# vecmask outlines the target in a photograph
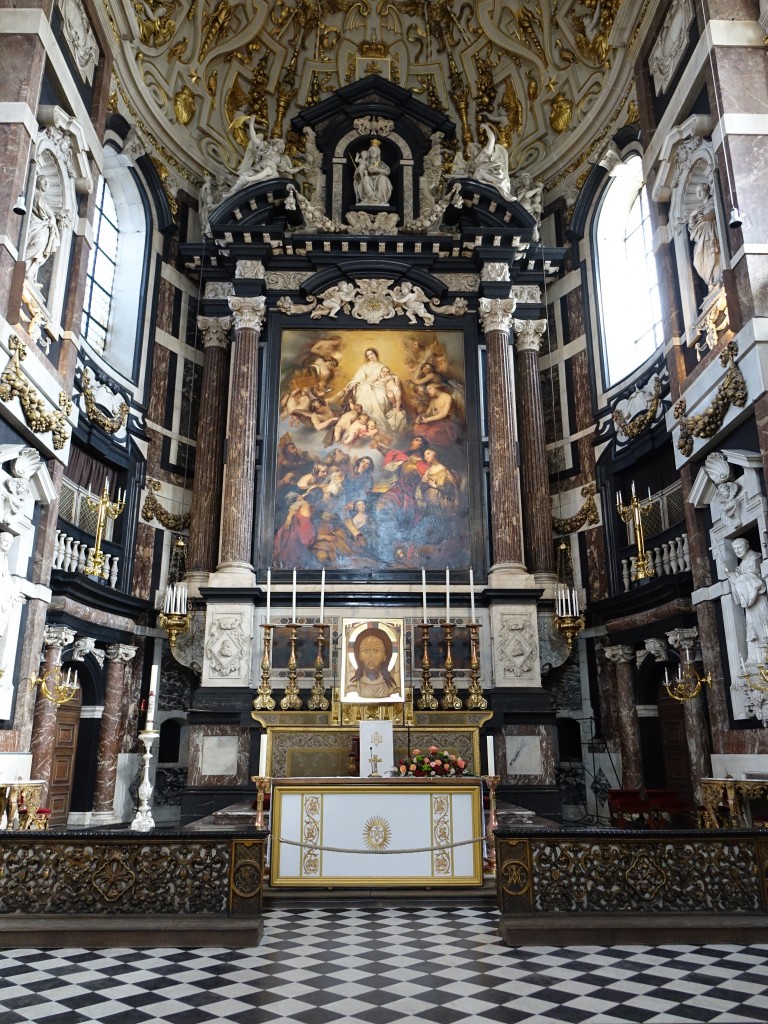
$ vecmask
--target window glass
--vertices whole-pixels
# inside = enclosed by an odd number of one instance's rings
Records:
[[[598,284],[607,387],[623,379],[652,355],[663,339],[660,299],[647,196],[642,180],[642,160],[635,155],[619,167],[609,186],[599,213],[596,230]]]
[[[118,226],[114,200],[106,181],[103,177],[99,182],[94,220],[94,241],[90,254],[87,276],[82,325],[82,336],[98,350],[103,351],[105,347],[113,293],[118,250]]]

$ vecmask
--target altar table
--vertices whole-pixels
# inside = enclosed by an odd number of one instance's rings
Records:
[[[483,885],[482,844],[483,830],[481,778],[337,778],[275,779],[273,784],[271,810],[271,885],[276,886],[434,887]]]

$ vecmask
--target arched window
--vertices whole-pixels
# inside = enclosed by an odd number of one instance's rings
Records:
[[[594,238],[597,256],[597,273],[606,385],[610,387],[625,378],[653,354],[663,339],[659,290],[647,195],[642,180],[642,162],[639,156],[633,156],[617,167],[605,194],[597,219]]]
[[[94,220],[94,237],[88,265],[82,324],[82,336],[98,351],[103,352],[106,346],[112,302],[118,251],[119,233],[117,214],[112,193],[106,180],[102,177],[99,182]]]

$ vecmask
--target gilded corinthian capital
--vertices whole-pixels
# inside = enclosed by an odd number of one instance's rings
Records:
[[[202,334],[203,348],[214,347],[227,348],[229,344],[229,334],[231,326],[231,317],[216,317],[198,316],[197,325]]]
[[[514,312],[517,304],[515,298],[489,298],[481,297],[479,301],[479,319],[484,333],[487,334],[492,331],[501,331],[508,334],[511,326]]]
[[[233,314],[232,318],[235,331],[246,329],[254,330],[260,334],[266,315],[266,300],[263,296],[249,297],[229,296],[228,301],[229,307]]]
[[[515,319],[513,323],[513,327],[516,338],[516,347],[518,351],[533,351],[538,354],[541,344],[542,338],[547,326],[547,322],[545,319],[535,320],[521,320]]]

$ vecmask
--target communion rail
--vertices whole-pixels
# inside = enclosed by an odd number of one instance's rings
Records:
[[[262,901],[266,830],[249,829],[240,831],[193,833],[180,831],[28,832],[1,833],[0,851],[0,948],[28,947],[49,948],[78,944],[91,948],[115,946],[172,946],[219,945],[238,948],[258,944],[262,934]]]
[[[655,831],[569,828],[533,830],[501,826],[494,831],[495,840],[498,907],[501,915],[499,930],[504,943],[514,946],[545,943],[560,946],[594,943],[605,945],[628,942],[657,944],[683,940],[694,944],[713,941],[766,942],[768,938],[768,833],[764,830],[672,830]]]

